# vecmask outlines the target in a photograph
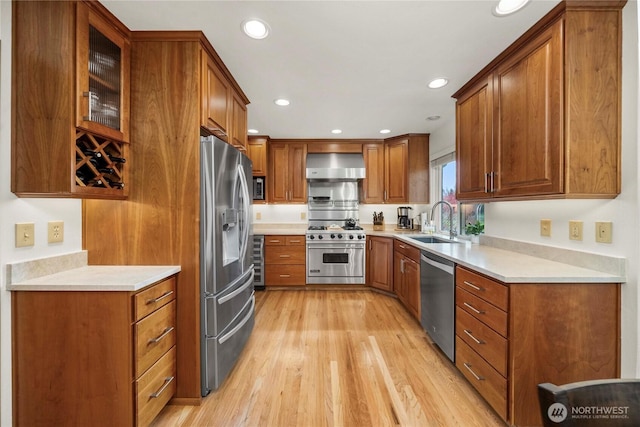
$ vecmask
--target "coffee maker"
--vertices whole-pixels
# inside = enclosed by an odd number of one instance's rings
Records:
[[[413,209],[410,207],[397,207],[397,214],[398,217],[397,222],[397,229],[411,229],[412,227],[409,211]]]

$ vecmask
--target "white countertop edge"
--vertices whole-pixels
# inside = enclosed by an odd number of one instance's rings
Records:
[[[416,247],[444,258],[505,283],[513,284],[538,283],[579,283],[583,284],[594,283],[625,283],[627,278],[620,276],[575,266],[483,245],[479,245],[464,241],[457,243],[421,243],[406,235],[394,234],[393,237],[411,244]],[[517,265],[507,260],[518,260]]]
[[[7,290],[12,291],[124,291],[133,292],[138,291],[152,284],[167,278],[181,271],[181,267],[168,265],[162,266],[142,266],[118,265],[116,266],[88,266],[67,270],[61,272],[7,285]]]

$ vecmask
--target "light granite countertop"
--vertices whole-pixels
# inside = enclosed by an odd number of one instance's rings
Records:
[[[37,260],[10,265],[9,271],[13,269],[13,279],[10,271],[7,290],[12,291],[122,291],[135,292],[180,272],[180,266],[128,266],[115,265],[111,266],[90,266],[83,262],[83,254],[71,254],[66,256]],[[67,261],[70,257],[74,258],[71,262]],[[61,267],[50,267],[53,265]]]
[[[366,225],[362,225],[368,236],[394,237],[408,243],[418,248],[432,253],[505,283],[626,283],[626,259],[619,257],[610,257],[602,255],[488,237],[482,236],[482,242],[487,244],[475,244],[461,239],[454,243],[422,243],[411,238],[423,234],[418,231],[401,231],[389,228],[379,232]],[[290,225],[278,224],[272,225],[262,224],[258,225],[254,224],[254,234],[305,234],[306,224],[294,224]]]

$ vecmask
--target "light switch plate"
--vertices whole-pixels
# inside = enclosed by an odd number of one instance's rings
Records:
[[[49,221],[48,224],[48,243],[59,243],[63,242],[64,236],[64,221]]]
[[[540,235],[546,237],[550,237],[551,235],[551,220],[549,219],[541,219],[540,222]]]
[[[583,221],[571,220],[569,222],[569,236],[570,240],[582,241],[583,239]]]
[[[34,223],[16,223],[15,226],[16,233],[15,240],[15,247],[23,247],[34,246]]]
[[[612,243],[612,222],[596,222],[595,224],[596,238],[596,242],[603,243]]]

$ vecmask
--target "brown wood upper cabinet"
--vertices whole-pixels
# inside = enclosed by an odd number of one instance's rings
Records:
[[[270,203],[307,203],[306,159],[307,151],[307,144],[303,143],[290,143],[270,142],[268,149],[269,157],[269,172],[267,182],[269,192],[267,198]]]
[[[362,182],[362,203],[428,203],[429,199],[429,134],[409,134],[388,139],[382,144],[363,144],[363,154],[367,176]]]
[[[457,200],[524,199],[569,197],[576,198],[615,198],[620,192],[621,9],[625,2],[611,2],[606,6],[591,8],[563,1],[454,95],[456,99],[458,184]]]
[[[128,157],[130,93],[130,31],[98,2],[33,2],[13,2],[12,28],[13,32],[12,85],[12,191],[20,197],[73,197],[122,199],[127,196],[128,188],[121,185],[127,181],[128,166],[110,159]]]
[[[235,90],[233,85],[211,55],[203,48],[201,54],[201,92],[201,126],[205,132],[216,136],[244,152],[247,150],[247,109],[245,105],[249,102]]]
[[[267,149],[269,140],[269,136],[248,136],[247,153],[248,157],[252,160],[253,166],[253,176],[266,176],[267,172]]]

